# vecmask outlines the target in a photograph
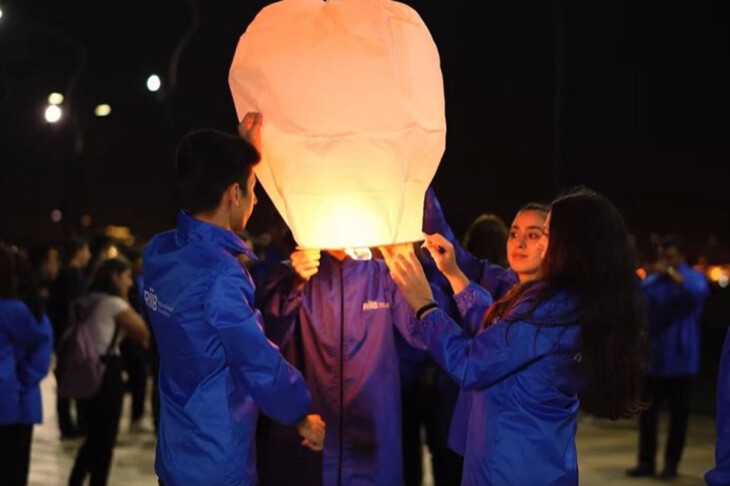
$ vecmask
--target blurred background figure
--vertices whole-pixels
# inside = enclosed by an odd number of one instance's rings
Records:
[[[27,481],[34,424],[42,422],[42,402],[39,384],[48,372],[52,348],[52,329],[48,318],[44,311],[30,262],[24,255],[0,242],[0,452],[0,472],[3,486],[25,486]]]
[[[114,239],[108,235],[102,230],[98,230],[89,240],[90,260],[86,268],[86,278],[90,281],[95,273],[97,268],[104,260],[117,257],[119,254],[119,249]]]
[[[149,343],[149,332],[142,318],[131,306],[128,301],[129,291],[133,284],[131,264],[125,258],[117,257],[101,261],[92,280],[88,294],[76,300],[73,305],[79,310],[79,319],[89,320],[95,332],[97,350],[105,365],[105,369],[100,389],[95,396],[81,401],[86,412],[87,426],[85,441],[78,451],[69,482],[69,486],[81,486],[88,473],[91,486],[106,486],[112,461],[113,449],[116,443],[124,391],[121,356],[118,343],[126,337],[137,340],[145,346]]]
[[[77,236],[71,236],[64,242],[62,255],[63,263],[57,277],[49,289],[48,312],[54,332],[54,342],[58,343],[68,327],[71,304],[75,299],[85,294],[87,287],[86,269],[90,261],[91,255],[89,244],[85,238]],[[77,437],[83,435],[84,419],[84,413],[72,399],[66,398],[57,398],[57,416],[59,429],[62,439]],[[76,418],[72,418],[71,414],[72,402],[75,406]],[[60,351],[56,348],[56,353]]]
[[[59,249],[53,243],[43,243],[31,247],[28,252],[28,258],[33,270],[33,273],[39,295],[42,301],[45,310],[47,310],[48,301],[50,294],[50,288],[59,275],[61,263]]]
[[[667,235],[657,238],[657,260],[640,286],[646,303],[649,341],[649,370],[647,386],[648,397],[651,401],[650,407],[640,415],[638,466],[627,471],[629,477],[653,476],[655,472],[655,459],[657,448],[657,427],[660,412],[665,402],[669,409],[669,431],[664,456],[664,467],[660,474],[662,479],[672,479],[677,476],[677,471],[684,447],[690,411],[690,398],[693,379],[699,371],[700,345],[700,321],[704,302],[710,291],[708,282],[705,276],[688,265],[680,236]]]
[[[464,249],[478,259],[486,260],[494,264],[504,267],[508,266],[506,247],[509,231],[504,221],[497,215],[490,213],[485,213],[478,216],[471,224],[464,235],[462,245]]]
[[[146,348],[136,339],[125,337],[120,344],[123,369],[126,373],[125,389],[131,396],[130,432],[137,433],[145,433],[155,431],[145,424],[143,420],[148,396],[148,379],[151,374],[150,370],[154,352],[152,343]],[[146,326],[150,329],[146,316],[143,293],[144,286],[142,270],[142,252],[136,248],[126,248],[122,251],[131,264],[133,282],[128,293],[128,299],[131,306],[144,319]]]

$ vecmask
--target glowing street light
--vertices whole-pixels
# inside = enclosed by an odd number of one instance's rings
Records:
[[[151,92],[157,92],[161,87],[161,80],[159,76],[155,74],[151,74],[147,79],[146,83],[147,89]]]
[[[100,104],[96,106],[94,110],[94,114],[98,117],[105,117],[111,114],[111,106],[108,104]]]
[[[44,114],[45,118],[48,123],[57,123],[61,118],[63,113],[61,109],[58,105],[50,104],[46,109]]]
[[[64,98],[63,94],[56,92],[54,92],[49,95],[48,99],[48,103],[51,105],[60,105],[64,102]]]

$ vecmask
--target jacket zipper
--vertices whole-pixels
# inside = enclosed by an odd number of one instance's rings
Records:
[[[343,443],[344,419],[344,313],[345,309],[344,300],[344,277],[343,266],[339,265],[340,275],[340,289],[341,293],[340,298],[341,307],[340,318],[340,343],[339,366],[339,397],[340,401],[339,420],[339,437],[338,460],[338,476],[337,485],[342,486]]]

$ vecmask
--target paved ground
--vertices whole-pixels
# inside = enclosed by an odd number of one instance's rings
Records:
[[[581,484],[591,486],[630,485],[640,486],[662,484],[656,479],[629,479],[624,474],[624,470],[634,465],[636,453],[637,425],[635,420],[612,422],[595,420],[584,416],[580,421],[577,441]],[[55,416],[55,381],[50,374],[42,383],[45,422],[35,428],[32,453],[29,485],[34,486],[58,486],[65,485],[77,450],[82,440],[60,441]],[[155,441],[152,433],[128,433],[129,405],[127,396],[112,469],[108,486],[157,486],[153,466]],[[680,467],[680,476],[672,483],[678,485],[703,485],[702,475],[712,466],[714,450],[714,423],[711,416],[701,415],[692,417],[683,461]],[[427,477],[423,486],[431,486],[431,478]],[[665,437],[663,428],[659,439],[662,445]],[[146,423],[151,426],[151,419]]]

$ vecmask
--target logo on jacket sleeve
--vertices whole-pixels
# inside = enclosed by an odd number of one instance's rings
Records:
[[[363,311],[383,309],[387,309],[391,307],[389,302],[381,302],[370,300],[363,303],[362,308]]]
[[[165,304],[159,300],[158,296],[152,288],[144,289],[144,298],[146,306],[152,311],[158,312],[167,317],[173,312],[173,307]]]
[[[144,289],[144,299],[147,307],[153,311],[157,311],[158,307],[158,297],[153,289]]]

